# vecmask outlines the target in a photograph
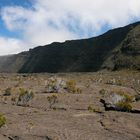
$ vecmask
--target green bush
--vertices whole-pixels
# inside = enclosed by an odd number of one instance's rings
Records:
[[[134,99],[134,97],[123,91],[119,91],[116,93],[124,97],[125,102],[132,102]]]
[[[4,115],[0,114],[0,128],[6,124],[6,119]]]
[[[122,102],[119,102],[116,104],[117,108],[123,111],[130,112],[132,109],[132,107],[130,103],[129,102],[125,102],[121,101]]]
[[[80,94],[82,91],[80,88],[76,87],[76,82],[74,80],[70,80],[66,82],[66,90],[71,93],[76,93]]]
[[[125,94],[127,95],[124,95],[126,102],[132,102],[134,98],[135,97]]]

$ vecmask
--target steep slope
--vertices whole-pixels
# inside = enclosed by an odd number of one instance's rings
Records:
[[[0,57],[0,72],[11,73],[17,73],[28,59],[29,53],[27,52],[23,52],[15,55],[1,56]]]
[[[140,25],[137,26],[129,32],[124,40],[117,49],[115,49],[106,61],[105,63],[104,61],[104,66],[102,67],[106,68],[113,69],[115,70],[124,68],[135,69],[139,69],[140,71]]]
[[[125,68],[140,69],[140,22],[138,22],[127,26],[111,30],[100,36],[88,39],[78,40],[67,41],[63,43],[56,42],[49,45],[44,46],[40,46],[30,50],[29,52],[21,53],[16,55],[0,58],[0,72],[18,72],[22,73],[43,72],[82,72],[97,71],[102,69],[106,69],[115,70]]]

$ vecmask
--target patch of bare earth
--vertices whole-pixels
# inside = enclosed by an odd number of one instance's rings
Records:
[[[128,71],[122,71],[118,72],[114,72],[86,73],[52,74],[27,74],[22,75],[16,74],[0,74],[0,113],[6,117],[6,124],[0,128],[0,140],[140,140],[140,114],[136,113],[113,111],[106,111],[103,105],[99,100],[104,96],[99,92],[103,89],[109,92],[114,91],[122,91],[127,93],[132,96],[139,94],[140,90],[140,72]],[[63,92],[59,93],[47,93],[46,90],[46,81],[51,77],[56,77],[60,78],[64,80],[72,80],[76,82],[76,86],[80,88],[82,92],[80,93]],[[34,93],[34,98],[29,102],[27,106],[19,105],[13,103],[11,98],[14,96],[19,94],[19,88],[23,88]],[[49,104],[48,97],[55,94],[57,97],[57,102],[53,104],[53,108],[49,108]],[[11,88],[11,94],[7,96],[4,96],[5,91],[7,88]],[[134,108],[140,109],[140,101],[133,103]]]

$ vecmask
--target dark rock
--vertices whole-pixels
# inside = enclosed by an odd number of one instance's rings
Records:
[[[140,95],[138,94],[139,95],[135,95],[135,101],[139,101],[140,99]]]
[[[4,93],[3,96],[11,96],[11,93]]]

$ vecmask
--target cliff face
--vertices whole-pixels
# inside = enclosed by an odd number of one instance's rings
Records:
[[[86,72],[97,71],[103,69],[115,70],[128,68],[131,69],[140,69],[140,22],[138,22],[124,27],[111,30],[100,36],[88,39],[78,40],[67,41],[63,43],[56,42],[49,45],[37,47],[27,52],[24,52],[16,55],[0,57],[0,72],[18,72],[22,73],[51,72]]]

